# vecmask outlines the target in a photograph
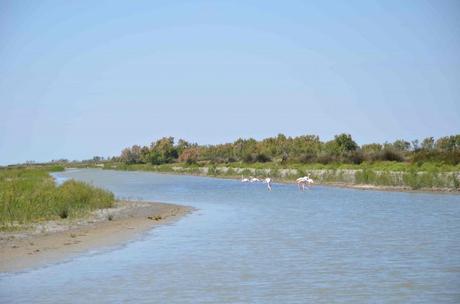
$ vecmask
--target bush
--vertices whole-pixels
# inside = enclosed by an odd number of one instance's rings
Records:
[[[416,189],[420,189],[421,186],[419,182],[417,171],[413,170],[410,170],[410,171],[403,174],[403,178],[404,184],[410,187],[415,190]]]
[[[374,160],[389,161],[393,161],[402,162],[404,159],[402,155],[398,152],[393,150],[388,149],[384,149],[384,150],[376,155],[377,159]]]
[[[256,162],[260,162],[263,163],[271,161],[271,158],[265,154],[264,153],[260,153],[256,155],[255,160]]]
[[[301,155],[298,160],[299,160],[300,163],[313,163],[316,159],[316,155],[313,153],[305,153]]]
[[[360,164],[365,160],[364,155],[362,152],[358,151],[353,151],[348,158],[349,158],[350,162],[354,164]]]
[[[192,147],[184,150],[179,157],[179,161],[184,162],[185,162],[190,165],[191,164],[196,164],[198,160],[199,156],[199,152],[197,148],[193,147]]]
[[[323,154],[318,157],[318,162],[322,164],[329,164],[335,162],[336,159],[331,155],[325,154]]]
[[[363,169],[364,170],[360,170],[355,173],[355,183],[360,184],[372,184],[376,179],[376,174],[375,172],[371,170]]]

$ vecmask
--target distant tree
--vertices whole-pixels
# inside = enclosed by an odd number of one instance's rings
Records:
[[[356,142],[352,139],[351,135],[343,133],[335,136],[333,140],[326,142],[323,147],[323,150],[319,156],[318,161],[322,163],[339,162],[339,161],[346,162],[353,162],[350,158],[352,156],[353,152],[357,150],[358,146]]]
[[[323,147],[323,150],[321,154],[323,157],[326,156],[330,157],[335,158],[339,157],[342,151],[341,150],[336,140],[332,140],[327,142],[326,142]]]
[[[224,145],[219,146],[221,152],[225,151],[228,157],[232,156],[236,159],[241,160],[245,162],[254,162],[253,156],[258,150],[257,142],[254,138],[244,139],[240,138],[232,144]]]
[[[371,143],[373,144],[366,144],[361,147],[361,151],[362,149],[363,153],[370,154],[374,154],[378,153],[382,151],[383,147],[381,144],[375,143]]]
[[[156,164],[167,163],[171,162],[176,159],[177,159],[178,155],[177,149],[174,145],[174,137],[164,137],[159,140],[151,144],[149,159],[152,164]]]
[[[308,163],[316,161],[317,157],[321,150],[321,146],[322,144],[318,136],[310,135],[306,135],[302,136],[296,137],[291,140],[292,142],[290,146],[290,154],[293,159],[304,163]]]
[[[459,135],[449,136],[444,137],[440,138],[436,141],[436,147],[438,150],[446,152],[447,151],[451,151],[460,150],[460,133]]]
[[[92,160],[94,162],[100,162],[104,160],[104,157],[98,156],[94,156]]]
[[[131,163],[132,157],[130,148],[126,148],[122,150],[120,157],[121,161],[125,162],[126,163]]]
[[[123,162],[130,164],[134,163],[138,163],[140,160],[140,149],[137,148],[140,146],[134,146],[130,148],[125,148],[122,152],[120,157]]]
[[[362,146],[361,149],[363,158],[368,160],[370,161],[374,161],[381,160],[382,158],[382,153],[383,147],[381,144],[375,143],[371,143],[373,144],[367,144]]]
[[[357,150],[358,146],[356,142],[352,139],[351,135],[343,133],[344,134],[336,135],[334,140],[340,152],[348,152]]]
[[[414,151],[416,151],[420,149],[419,142],[419,141],[420,140],[416,139],[411,142],[413,152]]]
[[[180,156],[182,152],[186,149],[191,147],[192,146],[188,141],[181,139],[179,139],[176,146],[178,156],[179,154]]]
[[[200,160],[215,164],[239,161],[249,163],[274,161],[282,164],[295,163],[312,163],[317,162],[326,164],[331,162],[360,163],[365,160],[372,161],[412,161],[418,164],[428,161],[442,162],[448,164],[456,164],[460,162],[460,135],[455,135],[443,137],[436,140],[432,137],[425,138],[420,145],[418,140],[413,140],[412,144],[407,141],[401,139],[391,143],[386,142],[382,145],[377,143],[363,145],[359,147],[350,134],[343,133],[335,136],[333,140],[325,142],[320,141],[319,137],[314,135],[305,135],[294,137],[288,137],[283,134],[279,134],[275,137],[271,137],[258,141],[252,138],[246,139],[239,138],[235,142],[213,145],[205,145],[191,144],[181,138],[175,145],[173,137],[164,137],[152,143],[149,147],[136,145],[123,150],[120,157],[111,159],[128,163],[145,163],[160,164],[174,162],[178,160],[182,162],[194,163]],[[98,157],[89,161],[99,161]]]
[[[423,140],[421,144],[421,148],[424,150],[430,151],[434,149],[435,145],[435,141],[433,137],[428,137]]]
[[[392,145],[394,149],[401,152],[405,152],[409,151],[411,145],[408,141],[402,140],[396,140]]]
[[[199,158],[199,148],[195,147],[188,147],[190,148],[185,148],[180,155],[178,160],[181,162],[185,162],[188,164],[196,164]]]
[[[150,158],[150,151],[149,147],[145,146],[143,146],[140,151],[140,161],[143,163],[151,163]]]

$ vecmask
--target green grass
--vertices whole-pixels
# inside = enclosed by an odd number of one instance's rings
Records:
[[[412,189],[436,189],[440,188],[458,190],[460,182],[456,176],[460,169],[459,165],[454,166],[435,162],[429,162],[419,165],[410,163],[383,161],[382,162],[364,163],[358,165],[338,163],[334,164],[306,164],[294,163],[282,164],[273,162],[248,164],[239,162],[224,164],[214,164],[204,163],[189,165],[182,163],[163,164],[156,166],[148,164],[136,164],[130,165],[118,163],[113,163],[105,167],[109,169],[164,172],[184,174],[204,174],[200,169],[208,168],[208,176],[230,177],[251,176],[263,177],[267,175],[279,181],[294,181],[297,177],[310,174],[317,183],[333,183],[362,184],[391,187],[404,187]],[[295,169],[294,173],[282,174],[284,169]],[[223,166],[229,169],[223,172]],[[263,170],[270,169],[268,174]]]
[[[238,162],[225,164],[225,166],[236,168],[237,167],[260,169],[282,169],[284,168],[306,170],[319,170],[324,169],[328,170],[345,169],[357,170],[362,169],[370,169],[378,171],[398,171],[403,172],[415,170],[420,171],[451,172],[460,171],[460,165],[450,165],[439,162],[427,162],[420,165],[404,162],[384,161],[370,163],[366,162],[359,164],[333,163],[327,164],[313,163],[309,164],[293,163],[282,164],[270,162],[264,163],[252,163],[250,164]]]
[[[114,195],[110,192],[97,188],[85,183],[72,180],[67,181],[60,186],[56,186],[53,179],[49,174],[50,171],[59,171],[64,169],[61,167],[37,167],[31,168],[23,167],[25,168],[0,169],[0,230],[6,230],[13,229],[19,225],[28,224],[34,222],[64,218],[75,218],[86,214],[92,210],[110,207],[114,204]]]

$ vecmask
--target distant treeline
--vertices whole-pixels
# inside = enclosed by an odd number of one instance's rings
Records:
[[[195,143],[190,143],[182,139],[175,142],[174,137],[165,137],[153,142],[148,146],[135,145],[122,151],[120,156],[113,159],[128,164],[149,164],[158,165],[167,163],[182,162],[190,164],[205,162],[214,164],[235,162],[252,163],[277,162],[282,164],[297,163],[319,163],[323,164],[342,163],[359,164],[365,162],[389,161],[408,162],[419,164],[427,162],[437,162],[452,165],[460,164],[460,135],[455,135],[438,138],[428,137],[421,141],[417,140],[412,141],[398,140],[392,143],[373,143],[360,146],[354,141],[351,135],[345,134],[336,135],[332,140],[324,142],[316,135],[307,135],[295,137],[288,137],[280,133],[278,136],[268,138],[258,141],[254,139],[239,139],[231,143],[212,145],[199,145]]]

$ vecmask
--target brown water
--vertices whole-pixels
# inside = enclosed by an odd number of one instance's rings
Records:
[[[65,302],[88,303],[96,302],[171,303],[460,303],[460,196],[432,194],[365,191],[327,187],[317,187],[302,193],[293,185],[273,184],[273,192],[268,192],[263,184],[243,184],[238,181],[136,172],[120,172],[97,170],[79,170],[59,173],[58,177],[69,177],[87,181],[114,191],[118,197],[180,203],[193,206],[199,210],[175,223],[157,228],[125,245],[91,252],[65,262],[16,274],[0,274],[0,303],[60,303]]]

